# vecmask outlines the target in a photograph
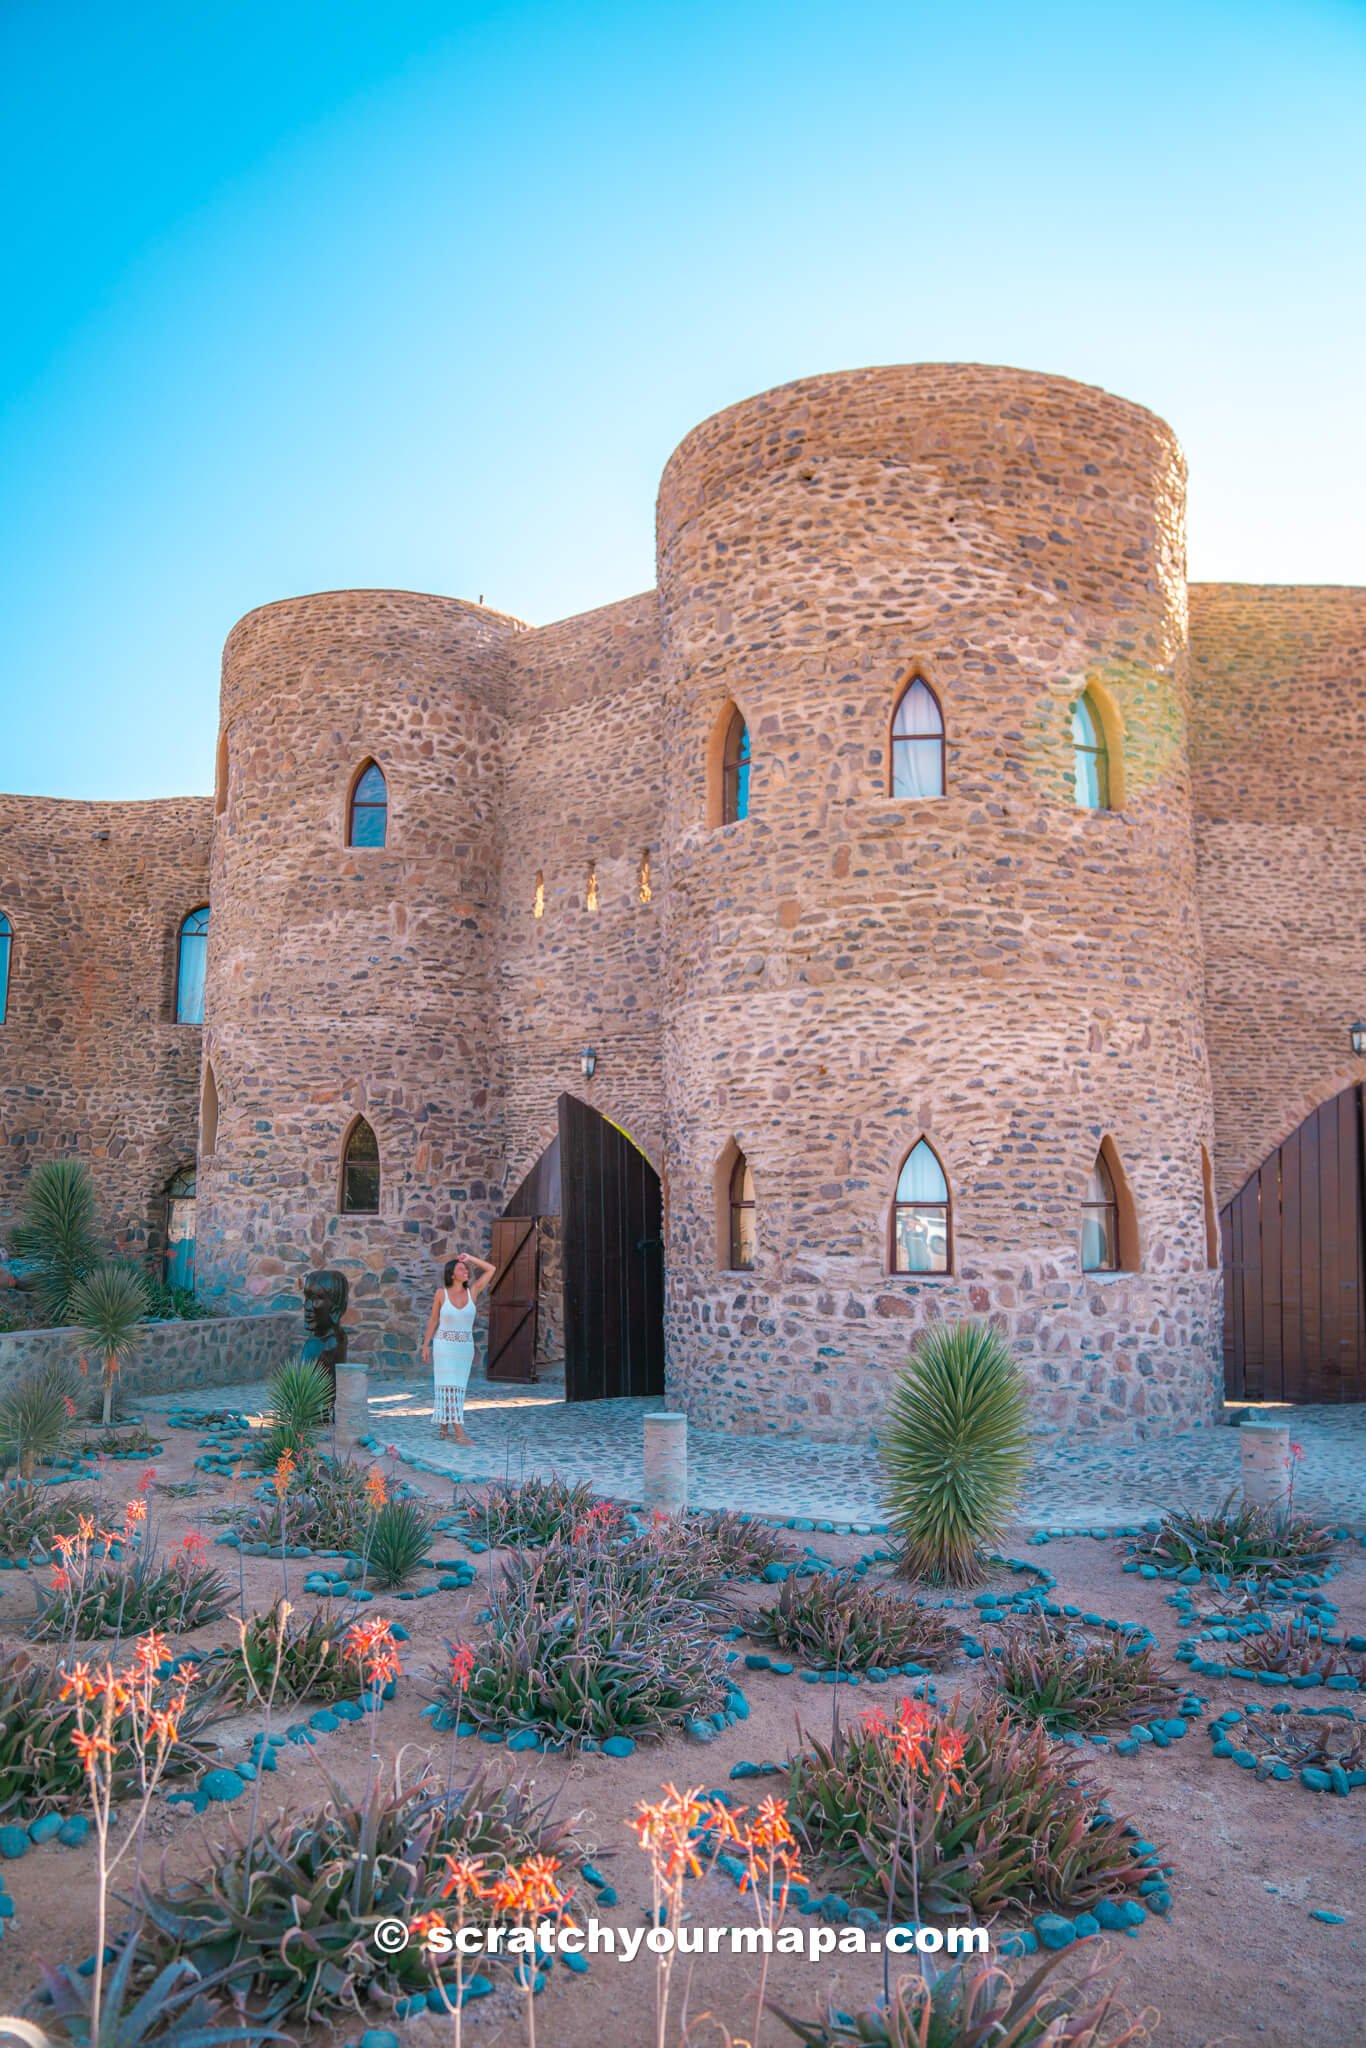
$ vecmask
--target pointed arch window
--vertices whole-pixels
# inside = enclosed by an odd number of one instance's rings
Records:
[[[730,1173],[728,1192],[729,1222],[729,1265],[732,1270],[752,1270],[756,1262],[756,1211],[753,1175],[745,1155],[737,1151]]]
[[[355,781],[350,800],[347,839],[348,846],[362,848],[382,848],[386,845],[387,825],[387,784],[383,772],[371,759],[361,769]]]
[[[949,1188],[941,1165],[929,1141],[922,1139],[910,1150],[898,1177],[894,1209],[892,1271],[905,1273],[945,1273],[950,1270],[951,1252]]]
[[[173,1176],[167,1187],[167,1212],[164,1278],[168,1286],[192,1290],[194,1285],[195,1255],[196,1172],[193,1166],[182,1168]]]
[[[1120,1269],[1119,1238],[1120,1233],[1119,1206],[1114,1179],[1102,1151],[1097,1156],[1089,1177],[1083,1206],[1082,1227],[1082,1267],[1085,1272],[1116,1271]]]
[[[359,1117],[352,1126],[343,1149],[341,1208],[345,1214],[374,1214],[379,1212],[381,1179],[379,1151],[375,1133],[365,1118]]]
[[[208,1159],[216,1150],[219,1116],[219,1097],[212,1063],[206,1061],[201,1096],[200,1135],[199,1153],[201,1158]]]
[[[10,966],[13,938],[13,927],[7,915],[0,913],[0,1025],[6,1020]]]
[[[1111,772],[1105,724],[1094,696],[1088,691],[1074,703],[1072,712],[1071,727],[1074,767],[1074,795],[1077,807],[1102,810],[1111,808]]]
[[[721,823],[726,824],[742,821],[748,817],[749,805],[751,758],[750,736],[745,720],[737,708],[733,713],[726,731],[722,762]]]
[[[210,911],[208,906],[200,906],[184,919],[179,929],[175,1018],[177,1023],[199,1025],[203,1024],[206,959]]]
[[[943,716],[937,697],[922,678],[916,677],[907,686],[896,705],[891,728],[891,796],[906,798],[942,797],[945,791],[945,740]]]

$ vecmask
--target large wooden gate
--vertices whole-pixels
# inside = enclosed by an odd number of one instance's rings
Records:
[[[625,1134],[580,1100],[564,1093],[558,1103],[564,1278],[564,1333],[568,1400],[664,1393],[662,1200],[660,1181],[651,1164]]]
[[[1272,1153],[1221,1214],[1225,1295],[1226,1392],[1232,1399],[1325,1403],[1366,1399],[1366,1201],[1363,1194],[1363,1089],[1357,1084],[1319,1107]]]
[[[538,1242],[536,1218],[496,1218],[493,1227],[492,1255],[497,1271],[489,1293],[489,1335],[486,1372],[491,1381],[531,1381],[537,1377],[535,1364],[538,1312]]]

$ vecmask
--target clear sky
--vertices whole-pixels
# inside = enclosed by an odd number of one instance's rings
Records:
[[[1146,404],[1173,423],[1191,462],[1190,569],[1195,579],[1366,582],[1366,142],[1366,6],[1335,0],[987,5],[987,0],[690,0],[459,5],[459,0],[126,1],[0,0],[0,140],[6,198],[0,347],[0,789],[79,797],[203,793],[211,787],[221,642],[237,616],[263,601],[321,588],[394,585],[478,598],[537,623],[594,607],[653,583],[653,493],[670,449],[702,417],[758,389],[822,370],[907,359],[978,359],[1071,375]]]

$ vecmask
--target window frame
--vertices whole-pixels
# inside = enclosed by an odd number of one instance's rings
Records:
[[[938,1150],[926,1134],[921,1133],[908,1148],[898,1168],[894,1184],[887,1253],[887,1269],[890,1276],[921,1279],[952,1277],[955,1270],[954,1207],[951,1184]],[[920,1216],[942,1217],[945,1249],[943,1267],[914,1268],[900,1265],[898,1259],[901,1243],[899,1224],[903,1212]],[[946,1191],[943,1201],[902,1200],[898,1192],[905,1172],[915,1154],[923,1146],[934,1162]]]
[[[341,1146],[337,1212],[339,1217],[368,1217],[380,1215],[382,1208],[383,1172],[377,1132],[367,1116],[359,1112],[347,1127]],[[353,1144],[362,1129],[369,1132],[374,1145],[375,1199],[373,1207],[353,1206],[348,1199],[348,1182],[352,1167],[351,1153]]]
[[[1107,1132],[1099,1142],[1089,1168],[1080,1206],[1082,1227],[1079,1236],[1079,1259],[1083,1278],[1102,1279],[1108,1275],[1135,1275],[1142,1271],[1141,1245],[1137,1210],[1129,1180],[1117,1147]],[[1085,1224],[1088,1212],[1105,1211],[1113,1226],[1111,1245],[1114,1264],[1101,1266],[1086,1265]],[[1104,1202],[1090,1200],[1088,1193],[1092,1173],[1101,1173],[1110,1197]]]
[[[1109,812],[1116,808],[1114,803],[1115,783],[1113,758],[1114,744],[1108,721],[1093,688],[1089,686],[1072,700],[1069,712],[1069,735],[1072,757],[1072,792],[1075,809],[1085,812]],[[1098,796],[1097,803],[1083,803],[1077,793],[1079,757],[1091,756],[1095,763],[1095,779]],[[1093,743],[1078,741],[1074,728],[1079,713],[1083,714],[1096,737]]]
[[[896,695],[888,725],[888,759],[886,795],[899,802],[930,801],[943,799],[947,794],[947,749],[946,724],[941,697],[923,673],[917,669],[912,672]],[[896,785],[897,747],[938,747],[939,789],[926,795],[898,791]],[[938,733],[897,734],[896,724],[902,708],[918,686],[924,691],[932,704],[938,721]]]
[[[176,932],[176,955],[173,1023],[202,1030],[204,1021],[203,1005],[207,979],[207,952],[211,904],[205,903],[194,908],[182,918]],[[200,988],[200,1015],[196,1018],[182,1017],[181,1008],[185,982],[184,966],[185,962],[184,950],[187,937],[202,942],[204,967]],[[188,934],[187,928],[193,919],[202,916],[204,920],[202,931]]]
[[[15,936],[13,923],[7,913],[0,911],[0,1027],[7,1021],[10,986],[14,962]]]
[[[721,826],[745,822],[749,817],[750,783],[752,771],[752,745],[749,726],[738,706],[733,706],[723,740],[721,760]]]
[[[734,1272],[753,1272],[757,1266],[757,1205],[755,1196],[753,1172],[745,1153],[737,1147],[727,1182],[728,1244],[729,1252],[727,1270]],[[751,1257],[747,1260],[742,1257],[744,1220],[747,1216],[749,1220]],[[746,1182],[750,1191],[745,1194]]]
[[[364,852],[378,852],[388,850],[388,826],[391,807],[387,774],[376,757],[372,755],[365,758],[352,776],[345,811],[344,841],[346,849]],[[359,841],[355,838],[355,823],[358,810],[365,813],[381,812],[383,816],[383,836],[377,845]],[[372,770],[380,777],[384,790],[384,800],[382,804],[360,799],[359,792],[362,783]]]

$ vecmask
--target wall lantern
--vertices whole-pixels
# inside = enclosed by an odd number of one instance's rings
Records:
[[[590,1047],[584,1049],[580,1056],[581,1069],[585,1080],[591,1081],[595,1072],[597,1056],[595,1050]]]
[[[1358,1022],[1352,1025],[1350,1029],[1350,1036],[1353,1053],[1360,1057],[1366,1057],[1366,1023]]]

